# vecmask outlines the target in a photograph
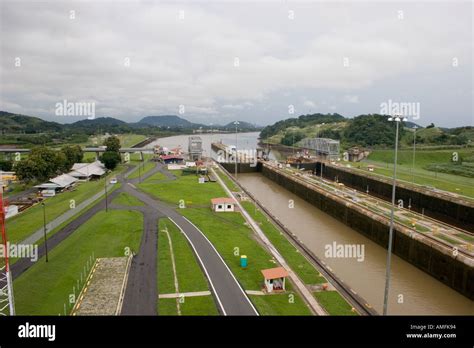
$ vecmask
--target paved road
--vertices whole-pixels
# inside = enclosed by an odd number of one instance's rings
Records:
[[[139,251],[133,258],[130,268],[121,314],[124,315],[157,315],[157,300],[158,296],[157,287],[157,233],[158,219],[165,216],[159,212],[148,207],[141,207],[119,206],[112,204],[111,209],[139,210],[143,213],[144,219],[143,234]],[[133,192],[128,192],[133,195]]]
[[[47,243],[48,251],[50,251],[77,230],[80,226],[86,222],[101,210],[105,209],[105,199],[103,199],[97,203],[83,213],[56,233],[48,238]],[[21,258],[11,266],[13,279],[17,278],[30,267],[35,263],[29,259]],[[38,260],[45,255],[45,245],[43,244],[38,247]],[[118,189],[108,196],[110,202],[119,192]]]
[[[144,218],[144,230],[139,252],[133,257],[122,309],[122,314],[133,315],[152,315],[156,314],[158,296],[156,284],[157,230],[159,217],[169,217],[179,227],[189,240],[204,270],[221,313],[225,315],[258,315],[258,313],[234,276],[210,242],[199,229],[176,211],[173,207],[152,198],[148,195],[136,189],[132,183],[138,181],[138,178],[124,182],[122,187],[109,195],[108,200],[109,204],[120,192],[126,192],[137,198],[147,205],[143,207],[122,207],[111,204],[110,209],[129,209],[142,211]],[[52,250],[99,211],[105,209],[105,199],[102,199],[86,210],[75,219],[48,239],[48,250]],[[11,266],[14,280],[34,264],[29,259],[21,259]],[[164,173],[169,179],[174,179],[171,173],[166,172],[160,163],[154,168],[144,175],[143,180],[159,171]],[[40,258],[45,255],[44,244],[38,247],[38,254]],[[118,180],[123,181],[121,174]]]
[[[164,203],[153,199],[145,193],[136,190],[131,185],[125,184],[123,190],[126,192],[133,195],[142,201],[148,206],[168,217],[176,224],[187,237],[195,252],[202,266],[211,285],[211,289],[220,310],[223,315],[259,315],[238,282],[213,246],[200,230],[171,207]]]

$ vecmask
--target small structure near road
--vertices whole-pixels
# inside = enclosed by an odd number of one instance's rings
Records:
[[[183,157],[179,155],[161,155],[160,158],[163,163],[168,164],[179,164],[183,163]]]
[[[96,161],[92,163],[75,163],[71,170],[68,174],[78,179],[78,180],[85,181],[93,179],[100,179],[107,171],[104,165],[100,161]]]
[[[37,188],[43,191],[52,191],[57,192],[66,190],[72,187],[78,180],[78,179],[68,174],[63,174],[51,179],[47,182],[39,185],[36,185],[35,188]]]
[[[264,277],[264,281],[265,289],[268,293],[283,291],[285,291],[285,278],[290,276],[284,267],[275,267],[277,268],[266,269],[261,271]]]
[[[235,203],[233,198],[225,197],[221,197],[219,198],[215,198],[211,199],[212,209],[213,211],[218,212],[234,212],[235,210]]]

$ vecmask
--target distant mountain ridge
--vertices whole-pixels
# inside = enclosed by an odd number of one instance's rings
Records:
[[[66,124],[62,124],[57,122],[47,121],[37,117],[11,113],[4,111],[0,111],[0,133],[21,133],[32,134],[36,133],[67,132],[72,133],[77,132],[94,133],[99,130],[104,132],[115,133],[125,132],[126,133],[137,131],[139,129],[149,131],[154,128],[158,128],[173,131],[182,131],[202,129],[216,129],[229,131],[235,129],[235,125],[231,122],[224,126],[216,124],[211,126],[198,123],[194,123],[176,115],[145,116],[137,122],[127,122],[111,117],[97,117],[93,119],[85,119]],[[239,121],[238,131],[249,130],[256,130],[262,128],[245,121]]]
[[[175,115],[162,115],[158,116],[147,116],[141,119],[137,124],[143,124],[160,127],[174,127],[193,128],[197,128],[203,125],[193,123],[185,119]]]

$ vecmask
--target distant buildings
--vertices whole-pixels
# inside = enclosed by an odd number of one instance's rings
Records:
[[[56,193],[61,192],[70,188],[79,181],[85,181],[97,179],[100,179],[107,171],[104,165],[101,162],[97,161],[92,163],[75,163],[69,173],[57,176],[44,183],[34,186],[40,190],[43,196],[54,196]]]
[[[202,153],[203,152],[202,145],[202,139],[198,136],[190,136],[188,139],[188,151],[189,157],[192,161],[199,160],[201,159]]]
[[[160,159],[166,164],[179,164],[183,163],[183,157],[179,155],[160,155]]]
[[[314,150],[319,157],[320,155],[323,159],[332,161],[333,160],[337,160],[339,157],[340,145],[340,141],[328,138],[306,138],[301,141],[302,147]]]
[[[90,180],[97,179],[101,178],[107,171],[104,165],[100,161],[96,161],[92,163],[75,163],[72,168],[72,170],[68,174],[79,180],[84,181]]]
[[[68,174],[63,174],[51,179],[47,182],[36,186],[35,187],[41,190],[47,196],[51,196],[58,192],[65,190],[73,186],[78,180],[78,179]]]
[[[370,153],[371,152],[365,149],[357,146],[355,146],[348,149],[347,152],[348,161],[355,162],[356,162],[360,161],[366,158]]]

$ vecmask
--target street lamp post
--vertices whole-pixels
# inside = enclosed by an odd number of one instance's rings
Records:
[[[108,211],[108,200],[107,183],[107,174],[105,177],[104,189],[105,191],[105,209],[107,213]]]
[[[413,148],[413,155],[412,172],[412,181],[414,184],[415,179],[415,175],[414,171],[415,163],[416,145],[416,131],[418,127],[416,125],[413,127],[414,131]]]
[[[46,262],[48,262],[48,251],[47,242],[46,225],[46,219],[45,204],[46,203],[42,202],[41,203],[43,210],[43,228],[44,236],[45,252]]]
[[[235,128],[235,143],[236,141],[235,148],[235,178],[237,178],[237,146],[237,135],[238,130],[237,126],[239,125],[239,122],[237,121],[234,122]]]
[[[393,180],[392,187],[392,199],[390,221],[389,235],[388,248],[387,258],[386,273],[386,277],[384,297],[383,311],[383,315],[387,315],[388,299],[390,280],[391,255],[392,253],[393,230],[394,220],[395,198],[396,190],[396,172],[398,148],[399,123],[408,119],[399,116],[395,116],[388,119],[390,121],[395,121],[396,125],[395,149],[394,160]]]

